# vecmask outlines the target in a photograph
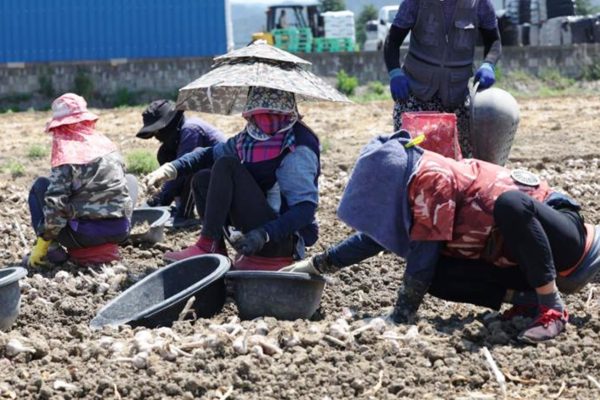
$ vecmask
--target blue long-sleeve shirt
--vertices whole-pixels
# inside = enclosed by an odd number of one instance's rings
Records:
[[[198,148],[212,147],[219,143],[222,143],[226,141],[224,134],[216,128],[203,120],[196,118],[185,118],[185,119],[179,131],[179,140],[176,153],[176,160]],[[179,196],[183,190],[184,185],[187,178],[186,174],[180,174],[177,179],[167,182],[163,185],[159,195],[161,205],[166,205],[171,204],[175,197]]]
[[[329,260],[334,266],[340,268],[352,265],[371,257],[386,249],[368,236],[362,233],[356,233],[332,247],[327,251]],[[444,242],[436,241],[414,241],[410,243],[409,250],[406,258],[407,264],[405,273],[419,281],[426,283],[431,282]]]
[[[276,171],[277,183],[268,192],[275,191],[279,193],[267,193],[268,200],[284,197],[289,208],[276,219],[269,222],[263,226],[269,236],[270,240],[276,242],[297,231],[301,228],[308,225],[313,221],[318,204],[318,188],[315,182],[318,172],[318,157],[308,146],[297,146],[293,152],[289,152],[283,159]],[[208,168],[217,160],[222,157],[234,157],[239,158],[236,148],[237,135],[222,143],[218,144],[211,148],[197,149],[172,162],[179,174],[188,174],[204,168]],[[279,205],[277,201],[268,201],[272,208],[279,213]]]

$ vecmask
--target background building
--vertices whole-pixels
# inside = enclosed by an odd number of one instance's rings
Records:
[[[157,58],[168,58],[210,56],[224,53],[233,46],[229,10],[229,0],[14,0],[2,0],[2,11],[0,15],[0,62],[30,62]]]

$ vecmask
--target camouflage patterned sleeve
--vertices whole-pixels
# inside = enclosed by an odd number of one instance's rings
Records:
[[[65,227],[70,217],[69,205],[69,201],[72,191],[73,172],[71,165],[63,165],[52,169],[50,179],[50,184],[45,195],[44,216],[44,224],[41,228],[39,234],[47,240],[56,238],[63,227]]]
[[[456,208],[457,186],[452,175],[436,168],[432,168],[419,173],[410,184],[410,194],[413,222],[410,233],[411,240],[420,241],[448,241],[452,240]]]

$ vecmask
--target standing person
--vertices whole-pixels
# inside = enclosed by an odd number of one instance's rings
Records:
[[[211,147],[219,143],[225,142],[225,136],[217,128],[198,118],[189,118],[184,116],[184,112],[176,110],[175,102],[162,99],[153,101],[142,114],[144,126],[140,129],[136,136],[143,139],[148,139],[154,137],[161,142],[157,155],[157,159],[160,165],[173,161],[198,148]],[[146,200],[150,207],[163,206],[169,206],[175,201],[176,207],[172,223],[174,227],[183,227],[193,225],[200,222],[194,218],[194,202],[191,189],[191,174],[182,174],[178,178],[163,185],[159,193]]]
[[[250,87],[243,115],[247,122],[244,129],[225,143],[191,153],[173,162],[165,164],[148,176],[148,184],[154,185],[183,174],[194,173],[193,186],[198,212],[203,214],[203,227],[199,238],[196,243],[180,251],[166,253],[164,258],[169,261],[175,261],[202,254],[213,253],[226,254],[223,230],[230,224],[242,233],[231,240],[240,257],[234,261],[234,269],[278,269],[304,256],[304,247],[315,243],[319,234],[315,214],[318,204],[318,178],[320,171],[320,154],[318,138],[301,120],[293,93],[260,87]]]
[[[357,263],[386,249],[406,259],[407,265],[391,320],[400,323],[413,320],[426,292],[454,301],[467,301],[481,305],[499,307],[504,299],[516,304],[508,314],[512,316],[538,309],[537,318],[518,336],[523,342],[534,343],[554,338],[565,329],[569,317],[557,287],[557,283],[567,292],[577,291],[592,279],[600,269],[600,229],[584,223],[577,203],[568,197],[552,190],[534,175],[521,170],[514,171],[489,163],[472,159],[456,161],[411,145],[406,130],[394,136],[377,138],[362,151],[339,206],[338,214],[341,219],[359,232],[323,253],[284,269],[295,272],[326,273]]]
[[[88,111],[86,101],[76,94],[66,93],[52,103],[53,118],[47,124],[46,131],[52,133],[51,176],[36,178],[29,195],[29,204],[33,227],[37,235],[37,242],[28,259],[29,266],[36,266],[44,263],[65,261],[67,255],[61,246],[65,247],[72,261],[79,264],[96,264],[119,260],[118,244],[128,238],[133,204],[137,195],[137,184],[133,176],[125,174],[123,161],[115,145],[106,137],[94,130],[98,116]]]
[[[486,89],[495,83],[495,66],[501,55],[501,45],[496,16],[491,0],[404,0],[401,5],[386,38],[384,46],[384,57],[390,80],[390,89],[394,102],[394,131],[398,131],[402,125],[402,113],[412,111],[434,111],[456,113],[459,137],[463,157],[472,157],[472,148],[469,138],[469,131],[468,82],[473,75],[474,55],[476,41],[478,33],[482,34],[484,47],[484,60],[475,73],[475,80],[479,82],[479,89]],[[400,66],[400,47],[410,31],[410,43],[402,66]]]

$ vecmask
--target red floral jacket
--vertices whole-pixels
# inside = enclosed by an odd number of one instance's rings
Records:
[[[413,221],[409,239],[417,241],[446,241],[442,254],[455,258],[478,259],[483,258],[494,226],[493,212],[495,200],[506,191],[519,190],[542,202],[552,191],[544,180],[536,187],[522,185],[513,180],[509,169],[479,160],[467,159],[456,161],[426,150],[409,185],[408,199],[412,212]],[[501,251],[489,260],[498,266],[516,265],[505,252]]]

